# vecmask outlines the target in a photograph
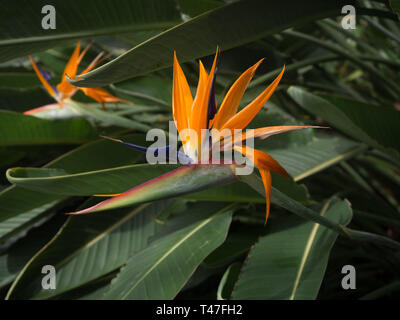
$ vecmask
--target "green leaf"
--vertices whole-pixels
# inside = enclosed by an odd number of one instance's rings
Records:
[[[135,186],[139,185],[163,174],[167,174],[166,179],[161,178],[155,181],[154,187],[157,185],[161,186],[167,183],[176,183],[175,189],[182,191],[184,187],[188,187],[193,191],[208,185],[213,186],[218,185],[219,179],[221,183],[234,181],[234,175],[229,165],[225,166],[221,165],[192,165],[184,166],[176,164],[139,164],[134,165],[100,170],[73,174],[67,174],[64,170],[45,168],[17,168],[9,169],[7,174],[9,181],[23,187],[34,190],[51,193],[66,195],[78,195],[85,196],[97,194],[109,194],[122,193]],[[198,179],[195,185],[190,186],[188,179]],[[174,194],[170,185],[167,192]],[[179,177],[185,177],[181,180]]]
[[[42,193],[35,191],[29,190],[15,186],[4,189],[0,194],[0,224],[3,236],[14,229],[11,228],[14,223],[18,224],[18,215],[23,214],[28,217],[33,218],[39,215],[49,208],[48,204],[59,200],[64,197],[58,195]],[[25,220],[21,218],[20,223],[23,223],[30,220]],[[10,224],[10,219],[15,219],[14,222]]]
[[[58,144],[77,144],[97,138],[95,132],[91,125],[85,119],[76,119],[52,121],[41,119],[31,116],[8,111],[0,111],[0,145],[7,146],[7,145]]]
[[[400,135],[400,111],[397,110],[391,107],[373,105],[354,100],[352,100],[337,96],[325,94],[319,94],[319,96],[330,102],[346,115],[353,123],[367,133],[370,137],[374,139],[381,145],[389,148],[391,147],[400,150],[400,143],[396,137]]]
[[[290,147],[282,149],[276,149],[269,151],[264,148],[260,148],[273,156],[287,171],[293,177],[294,181],[298,181],[347,159],[356,155],[361,151],[366,149],[365,146],[348,139],[343,138],[339,136],[321,136],[313,139],[310,143],[303,145]]]
[[[305,219],[316,222],[328,228],[333,231],[350,239],[368,243],[373,243],[377,245],[380,245],[397,250],[400,249],[400,243],[388,237],[383,236],[379,234],[351,229],[346,227],[323,216],[319,215],[313,210],[304,206],[273,187],[271,189],[271,203],[287,210],[292,213],[297,215]],[[238,176],[240,181],[242,181],[246,183],[259,193],[265,196],[264,186],[260,178],[254,175],[241,175],[243,176]]]
[[[65,221],[67,217],[63,215],[57,215],[39,227],[30,229],[25,236],[14,243],[9,247],[7,251],[0,254],[0,287],[6,285],[11,282],[33,255],[45,245],[56,233],[60,227]]]
[[[157,70],[171,66],[173,59],[173,52],[175,49],[181,63],[214,53],[217,46],[225,50],[265,37],[296,25],[326,17],[340,15],[342,6],[354,2],[349,0],[343,1],[321,1],[301,2],[294,0],[268,1],[261,0],[250,0],[235,2],[205,13],[160,34],[137,46],[110,62],[80,77],[82,79],[73,83],[80,86],[99,87]]]
[[[295,300],[316,299],[325,271],[331,249],[337,237],[337,233],[318,224],[308,221],[261,237],[250,253],[244,264],[232,295],[232,299],[284,299]],[[348,202],[336,200],[325,204],[320,213],[333,221],[345,225],[349,223],[352,216],[352,212]]]
[[[113,194],[125,192],[129,189],[139,185],[178,168],[180,165],[166,164],[158,164],[154,165],[146,164],[135,165],[69,174],[66,171],[42,168],[12,168],[7,171],[7,176],[10,182],[22,187],[33,190],[48,193],[62,195],[74,195],[85,196],[97,194]],[[188,198],[197,200],[220,201],[245,202],[254,201],[260,203],[265,203],[264,198],[255,192],[245,184],[239,182],[231,185],[219,186],[215,188],[185,195],[184,196]],[[273,185],[298,201],[306,202],[308,197],[306,189],[302,186],[297,185],[291,180],[274,175]],[[191,185],[191,189],[195,190],[198,188]]]
[[[12,186],[0,192],[0,227],[1,233],[0,242],[10,235],[13,230],[27,224],[26,223],[42,214],[54,204],[66,197],[62,195],[52,194],[21,188],[17,186]],[[104,140],[89,143],[74,150],[54,160],[45,166],[47,168],[62,168],[70,172],[79,172],[87,170],[97,170],[130,163],[135,162],[140,154],[136,151],[127,148],[121,145]],[[127,141],[140,144],[144,142],[144,136],[140,135],[131,135],[126,137]],[[97,161],[92,161],[94,157]]]
[[[204,258],[216,248],[224,242],[231,220],[231,213],[228,206],[215,212],[207,218],[205,218],[151,243],[147,248],[133,256],[119,274],[112,282],[109,291],[107,291],[104,297],[106,299],[119,299],[123,300],[128,299],[137,300],[148,299],[173,299],[185,284]],[[178,268],[179,272],[172,272]]]
[[[235,182],[228,185],[220,186],[207,190],[202,191],[187,195],[186,194],[185,198],[194,199],[192,200],[211,201],[237,202],[246,202],[265,203],[265,199],[260,195],[256,192],[255,192],[244,183],[240,182]]]
[[[39,221],[44,216],[41,214],[52,208],[62,200],[59,199],[49,202],[47,202],[52,196],[46,197],[45,195],[43,200],[42,198],[41,201],[46,202],[45,204],[23,213],[2,221],[0,224],[0,244],[4,242],[17,233],[22,230],[26,229],[30,227],[35,223]],[[26,195],[25,190],[22,191],[23,195]],[[38,193],[35,193],[35,197],[38,197]]]
[[[16,186],[12,186],[0,192],[0,224],[1,234],[0,243],[6,240],[16,233],[31,227],[36,219],[41,219],[43,214],[66,196],[38,192],[21,188]],[[50,168],[55,167],[60,167],[72,172],[79,172],[82,170],[96,170],[135,162],[140,154],[139,152],[127,148],[121,145],[105,140],[99,140],[82,146],[75,149],[54,160],[45,166]],[[48,240],[40,232],[51,235],[55,229],[54,228],[47,231],[39,231],[33,238],[27,237],[23,238],[20,245],[15,247],[21,249],[9,249],[9,251],[0,257],[0,285],[6,284],[13,279],[26,263]],[[143,135],[129,135],[124,138],[125,140],[133,143],[142,144],[145,139]],[[94,156],[97,161],[92,161]],[[60,216],[65,219],[64,215]]]
[[[55,296],[83,285],[119,268],[135,253],[145,248],[150,237],[154,235],[159,227],[153,217],[166,208],[171,201],[163,201],[139,206],[133,209],[116,210],[107,214],[99,214],[92,216],[71,217],[63,227],[61,232],[37,255],[29,263],[19,277],[17,282],[13,284],[14,288],[9,292],[12,299],[43,299]],[[41,269],[50,260],[57,271],[57,286],[55,290],[44,290],[41,285]]]
[[[181,166],[176,169],[126,191],[121,195],[104,201],[86,209],[71,213],[72,214],[81,214],[106,210],[154,200],[170,198],[192,193],[202,190],[211,188],[215,186],[227,184],[236,181],[235,169],[235,165],[196,165],[191,165]]]
[[[375,147],[391,147],[400,150],[400,144],[397,138],[400,134],[400,112],[384,107],[379,107],[356,101],[328,95],[324,95],[320,97],[307,92],[300,88],[296,87],[291,87],[288,91],[289,95],[304,109],[313,114],[321,117],[334,127],[340,130],[353,138]]]
[[[172,26],[181,21],[175,0],[104,0],[100,2],[95,0],[88,0],[84,1],[74,0],[69,1],[55,0],[50,2],[43,0],[32,1],[28,0],[14,1],[8,0],[2,5],[8,9],[0,11],[0,33],[3,37],[0,41],[0,61],[4,61],[36,52],[48,49],[69,41],[74,41],[86,38],[91,38],[137,31],[157,29],[161,30]],[[56,11],[56,29],[42,29],[42,20],[48,13],[42,15],[42,8],[49,4],[53,5]]]
[[[89,119],[100,121],[102,124],[109,125],[113,125],[118,126],[123,128],[134,129],[142,132],[146,132],[152,128],[149,126],[130,119],[125,118],[114,113],[104,111],[92,106],[91,104],[79,103],[71,100],[67,102],[69,107],[70,108],[75,111]],[[130,108],[134,109],[135,107],[133,104]]]
[[[195,1],[189,0],[178,0],[179,6],[183,13],[193,17],[202,13],[209,10],[214,9],[223,5],[223,2],[214,0],[199,0]]]
[[[117,85],[113,85],[110,87],[118,93],[124,94],[131,97],[147,103],[148,104],[153,104],[160,105],[164,107],[170,111],[172,109],[171,105],[172,97],[172,81],[161,78],[156,76],[148,75],[150,76],[139,77],[122,82]]]
[[[113,168],[69,174],[65,171],[59,169],[35,168],[14,168],[7,170],[7,175],[10,182],[25,188],[37,191],[62,195],[89,196],[96,194],[112,194],[124,192],[133,186],[138,185],[167,172],[177,168],[179,165],[159,165],[139,164]],[[53,175],[56,171],[60,175]]]

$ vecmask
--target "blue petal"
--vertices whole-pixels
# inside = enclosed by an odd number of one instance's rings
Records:
[[[38,66],[39,71],[43,76],[45,79],[53,89],[55,91],[56,95],[59,95],[59,92],[57,88],[53,85],[49,83],[49,81],[51,78],[51,77],[50,73],[49,73],[43,69]]]
[[[38,66],[38,68],[40,72],[47,81],[49,81],[51,79],[51,75],[46,71]]]
[[[145,153],[149,150],[152,151],[155,156],[158,156],[159,151],[161,151],[165,152],[166,156],[166,160],[170,159],[169,158],[169,153],[170,147],[169,145],[161,147],[152,147],[154,148],[146,147],[142,146],[131,143],[125,142],[121,140],[108,137],[104,136],[100,136],[102,137],[109,140],[121,143],[135,150]],[[184,153],[180,151],[176,151],[176,158],[173,160],[181,159],[187,164],[192,162],[192,159],[189,157]]]

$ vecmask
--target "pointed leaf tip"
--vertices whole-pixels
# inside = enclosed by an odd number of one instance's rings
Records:
[[[76,215],[112,209],[125,206],[151,201],[174,197],[192,193],[217,186],[234,182],[237,178],[234,172],[236,165],[212,165],[192,164],[183,166],[150,180],[127,191],[118,196],[113,197],[88,208],[75,212],[66,213],[69,215]]]

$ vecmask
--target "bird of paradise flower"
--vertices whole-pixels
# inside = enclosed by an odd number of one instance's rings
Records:
[[[50,84],[50,74],[39,68],[31,56],[29,58],[36,74],[44,87],[50,96],[55,99],[57,103],[29,110],[24,114],[33,115],[39,112],[53,110],[57,108],[61,108],[68,103],[78,90],[81,90],[83,93],[101,104],[104,111],[105,109],[104,104],[109,102],[114,103],[120,102],[131,103],[131,102],[123,100],[112,95],[104,89],[100,88],[83,88],[74,86],[68,82],[67,77],[72,79],[76,76],[80,62],[81,62],[91,45],[89,44],[81,53],[80,51],[81,45],[79,40],[70,58],[65,67],[62,77],[61,82],[54,86]],[[84,74],[90,71],[101,62],[104,52],[100,52],[96,57],[80,74]]]
[[[201,130],[215,130],[220,131],[229,129],[230,135],[224,135],[222,139],[217,138],[212,140],[214,144],[220,144],[223,150],[234,150],[245,156],[258,168],[264,186],[266,199],[266,208],[265,223],[268,218],[270,210],[271,178],[271,170],[285,177],[289,177],[287,171],[271,156],[267,153],[241,144],[247,140],[254,138],[264,139],[273,135],[294,130],[309,128],[321,128],[314,126],[274,126],[258,128],[237,136],[232,132],[244,129],[260,111],[276,89],[284,73],[284,68],[272,83],[250,103],[238,112],[240,102],[246,89],[262,60],[248,69],[236,80],[227,93],[218,109],[216,105],[215,89],[214,89],[217,70],[218,48],[209,74],[205,69],[203,63],[199,60],[200,74],[196,94],[194,99],[185,76],[174,52],[173,75],[173,94],[172,101],[174,121],[182,142],[185,157],[191,163],[175,170],[174,175],[170,172],[127,191],[123,193],[110,195],[99,195],[112,197],[93,206],[70,214],[81,214],[105,210],[116,207],[130,204],[129,199],[137,196],[141,199],[148,199],[146,195],[156,183],[166,189],[173,176],[178,179],[185,179],[185,174],[197,166],[215,166],[215,164],[201,164],[201,148],[206,138],[201,134]],[[148,148],[125,142],[117,139],[108,138],[145,153]],[[184,133],[188,128],[198,134],[189,137]],[[220,167],[232,167],[221,162]],[[229,178],[225,181],[231,182]]]

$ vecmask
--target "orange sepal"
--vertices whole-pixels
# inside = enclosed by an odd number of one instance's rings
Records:
[[[185,129],[190,128],[190,118],[193,101],[189,85],[176,57],[176,52],[174,52],[173,77],[173,96],[172,100],[173,116],[177,130],[181,132]],[[184,145],[187,139],[182,135],[180,137]]]
[[[76,92],[77,88],[69,83],[66,78],[66,75],[72,79],[74,78],[77,72],[78,66],[80,61],[83,57],[83,55],[80,55],[80,41],[78,41],[73,53],[70,58],[66,66],[62,75],[61,82],[57,85],[57,89],[60,93],[62,96],[62,98],[68,98],[70,97]],[[86,52],[86,50],[83,51]]]
[[[258,67],[264,59],[262,59],[245,71],[234,83],[229,90],[225,96],[217,113],[213,121],[213,128],[218,130],[232,117],[236,114],[239,105],[245,91],[249,83],[253,77]]]
[[[277,87],[284,73],[285,67],[283,67],[282,71],[272,83],[254,100],[248,105],[235,115],[223,125],[222,129],[226,128],[229,129],[242,129],[246,127],[253,119],[258,113],[268,100],[273,93]]]
[[[105,110],[105,108],[104,103],[111,102],[117,103],[119,102],[123,102],[131,104],[133,104],[129,101],[127,101],[114,96],[109,93],[104,89],[100,88],[91,88],[79,87],[79,91],[80,90],[93,99],[101,104],[103,109]]]
[[[266,169],[271,170],[275,172],[284,177],[290,177],[286,170],[270,155],[268,153],[246,146],[240,146],[234,145],[233,149],[240,152],[248,158],[260,169]]]
[[[44,77],[37,66],[32,57],[33,56],[28,56],[30,60],[36,74],[43,85],[47,91],[53,98],[57,100],[57,96],[55,91],[49,83]]]
[[[265,221],[264,225],[266,225],[269,216],[270,208],[270,202],[271,188],[272,180],[270,171],[266,169],[259,169],[260,174],[262,179],[265,191],[266,201],[266,212]]]
[[[199,81],[196,94],[191,111],[191,127],[197,134],[197,138],[198,140],[196,144],[198,147],[198,157],[200,158],[201,145],[202,141],[201,130],[203,129],[207,129],[208,125],[208,105],[210,92],[213,78],[215,70],[218,57],[219,49],[217,48],[212,67],[210,72],[208,75],[201,61],[199,62],[200,68],[200,74]]]

